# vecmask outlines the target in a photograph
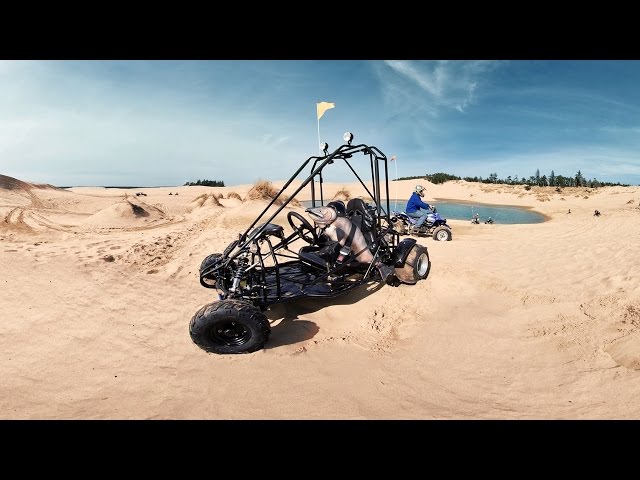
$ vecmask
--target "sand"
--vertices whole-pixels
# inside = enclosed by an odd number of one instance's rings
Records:
[[[640,268],[640,187],[568,188],[562,190],[453,182],[435,186],[426,181],[426,201],[452,200],[528,207],[547,216],[545,223],[520,225],[472,225],[470,221],[452,220],[453,242],[419,239],[428,249],[433,266],[427,279],[417,284],[366,288],[331,301],[306,300],[267,311],[273,330],[265,349],[248,355],[208,355],[190,340],[188,322],[200,306],[215,300],[215,292],[199,285],[197,270],[205,255],[223,250],[267,206],[264,199],[244,200],[253,186],[111,189],[85,187],[62,190],[0,175],[0,419],[640,419]],[[391,195],[408,198],[416,181],[391,183]],[[327,197],[345,189],[355,195],[362,194],[355,184],[324,184]],[[284,211],[274,220],[289,230]],[[305,189],[298,198],[309,198]]]

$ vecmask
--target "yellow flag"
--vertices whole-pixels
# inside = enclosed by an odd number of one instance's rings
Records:
[[[318,120],[322,117],[326,110],[330,109],[335,108],[335,103],[331,102],[320,102],[316,104],[317,106],[317,116]]]

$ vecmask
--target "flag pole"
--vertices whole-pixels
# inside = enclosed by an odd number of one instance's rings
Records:
[[[395,203],[395,207],[397,210],[397,197],[398,183],[397,185],[398,179],[397,162],[397,157],[395,161],[396,177],[396,182]]]
[[[319,118],[317,118],[317,122],[318,136],[318,143],[317,143],[320,153],[322,153],[322,150],[320,146],[320,141],[319,124]]]
[[[392,162],[393,160],[395,164],[396,178],[396,183],[394,199],[394,210],[397,210],[397,194],[398,186],[397,182],[398,180],[397,163],[397,159],[396,155],[393,155],[391,158]]]

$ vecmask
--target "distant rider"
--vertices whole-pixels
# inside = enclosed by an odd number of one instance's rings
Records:
[[[414,229],[420,229],[420,228],[426,220],[429,213],[431,213],[431,206],[420,199],[424,196],[425,188],[421,185],[416,185],[415,189],[408,201],[404,212],[409,216],[417,220]]]

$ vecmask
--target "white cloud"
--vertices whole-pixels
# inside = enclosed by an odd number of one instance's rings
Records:
[[[288,136],[277,136],[270,133],[261,135],[261,145],[265,147],[265,148],[274,149],[280,148],[281,146],[289,141],[290,137]]]
[[[415,102],[427,102],[438,108],[453,109],[462,112],[474,102],[476,92],[484,74],[495,68],[500,62],[486,61],[386,61],[385,64],[397,75],[389,75],[385,72],[381,72],[384,89],[394,91],[402,89],[410,93]]]
[[[388,61],[385,63],[395,71],[411,80],[424,90],[436,98],[442,97],[442,82],[446,79],[447,73],[439,64],[434,68],[432,72],[426,71],[421,71],[415,66],[413,62],[407,61]]]
[[[121,183],[139,185],[178,184],[199,178],[219,179],[228,184],[251,182],[254,175],[275,175],[288,178],[294,167],[286,161],[294,149],[295,137],[290,136],[292,125],[285,122],[265,127],[264,115],[244,102],[241,109],[226,97],[213,104],[200,105],[202,92],[188,89],[190,79],[181,77],[175,89],[167,85],[145,84],[141,78],[119,71],[109,76],[101,74],[110,66],[105,64],[42,62],[26,63],[0,62],[0,173],[31,181],[66,185],[81,184],[105,185]],[[314,122],[309,122],[311,144],[315,145]],[[269,127],[273,132],[263,133]]]
[[[640,126],[630,126],[626,127],[614,126],[605,126],[600,128],[603,132],[615,134],[636,134],[640,133]]]

